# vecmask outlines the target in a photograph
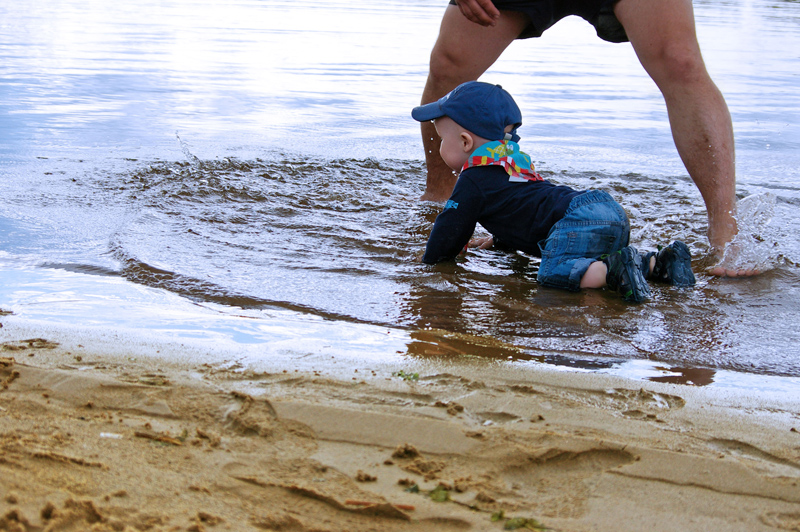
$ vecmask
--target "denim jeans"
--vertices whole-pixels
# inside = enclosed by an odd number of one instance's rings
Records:
[[[607,193],[603,191],[592,190],[576,197],[570,202],[563,218],[552,227],[547,238],[539,243],[542,257],[537,279],[540,284],[575,291],[580,290],[580,281],[590,265],[602,256],[626,247],[629,243],[630,233],[630,226],[628,218],[622,207]]]

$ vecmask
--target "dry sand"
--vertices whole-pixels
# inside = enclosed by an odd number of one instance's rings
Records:
[[[542,529],[566,531],[800,531],[800,414],[795,403],[748,402],[744,408],[735,400],[695,387],[628,381],[595,375],[526,370],[472,360],[433,363],[418,379],[364,365],[336,373],[277,367],[268,373],[224,364],[180,364],[165,357],[125,357],[81,344],[81,353],[46,339],[18,338],[7,327],[0,330],[0,526],[3,531],[407,531]]]

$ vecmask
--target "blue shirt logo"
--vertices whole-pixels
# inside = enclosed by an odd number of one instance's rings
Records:
[[[451,208],[453,209],[457,209],[458,205],[459,204],[451,200],[448,200],[445,205],[444,208],[444,210]]]

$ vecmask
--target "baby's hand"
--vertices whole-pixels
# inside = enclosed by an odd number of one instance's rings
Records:
[[[494,242],[492,236],[486,237],[474,238],[469,241],[468,246],[470,248],[487,249],[492,247]]]

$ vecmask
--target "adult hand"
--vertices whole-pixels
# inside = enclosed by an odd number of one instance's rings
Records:
[[[470,21],[485,27],[495,26],[500,16],[500,12],[490,0],[456,0],[458,6],[462,14]]]

